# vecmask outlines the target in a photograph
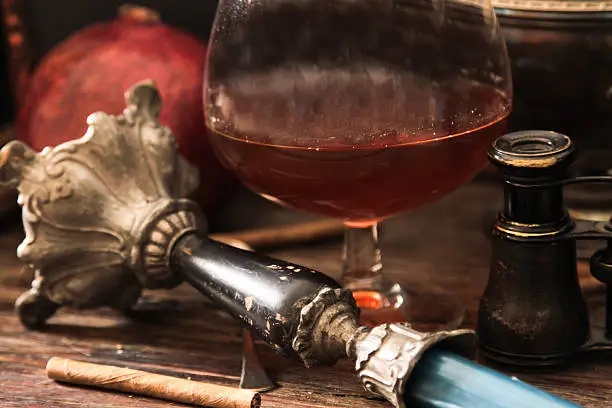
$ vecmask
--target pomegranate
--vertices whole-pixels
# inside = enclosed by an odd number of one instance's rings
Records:
[[[155,11],[142,7],[127,5],[119,8],[119,18],[114,21],[95,24],[77,32],[61,43],[45,56],[34,72],[25,102],[19,111],[17,123],[18,137],[37,151],[82,136],[87,128],[86,117],[97,110],[119,115],[124,107],[124,91],[135,83],[145,79],[154,79],[164,101],[159,121],[172,130],[177,140],[181,153],[200,170],[201,185],[195,197],[209,216],[228,196],[236,180],[218,162],[208,142],[203,113],[202,88],[206,49],[205,44],[188,34],[163,23]]]

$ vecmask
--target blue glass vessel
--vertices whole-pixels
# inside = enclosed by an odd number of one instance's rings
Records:
[[[405,403],[407,407],[414,408],[580,408],[580,406],[553,395],[513,377],[508,376],[487,367],[475,363],[456,354],[441,350],[434,349],[425,354],[414,369],[405,391]]]

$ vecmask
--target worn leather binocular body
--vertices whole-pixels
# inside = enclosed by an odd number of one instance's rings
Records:
[[[607,175],[582,177],[570,177],[570,166],[575,155],[575,149],[569,137],[558,133],[546,131],[523,131],[504,135],[496,140],[489,151],[489,159],[501,172],[504,189],[504,207],[499,213],[492,234],[492,255],[489,280],[479,305],[477,330],[481,343],[481,352],[484,357],[505,365],[535,367],[563,365],[580,351],[595,346],[590,331],[589,312],[578,280],[576,246],[578,240],[603,240],[608,245],[595,252],[590,261],[591,274],[597,279],[607,284],[612,283],[612,224],[608,222],[595,222],[572,219],[564,203],[564,186],[580,183],[612,183],[612,177]],[[612,338],[612,298],[608,289],[606,309],[606,338]]]

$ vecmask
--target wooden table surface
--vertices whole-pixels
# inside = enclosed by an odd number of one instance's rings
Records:
[[[233,386],[238,386],[241,357],[241,339],[239,326],[211,305],[190,287],[182,286],[174,290],[150,293],[150,297],[180,300],[178,306],[143,314],[136,320],[130,320],[110,310],[79,312],[63,310],[51,320],[48,328],[40,332],[29,332],[22,327],[13,313],[13,301],[30,284],[14,255],[15,249],[22,237],[17,226],[18,214],[0,223],[0,407],[156,407],[181,405],[141,397],[62,385],[49,380],[43,368],[50,357],[59,356],[86,361],[117,365]],[[485,226],[492,211],[499,209],[501,198],[498,186],[485,183],[472,183],[433,205],[385,222],[382,229],[382,246],[387,275],[412,289],[441,276],[444,282],[465,304],[467,311],[465,326],[474,327],[478,298],[486,282],[489,252]],[[262,407],[341,407],[362,408],[391,407],[387,403],[368,395],[358,383],[350,364],[345,362],[333,367],[306,369],[299,362],[283,359],[259,344],[260,359],[281,387],[262,396]],[[612,406],[612,354],[599,353],[590,355],[563,371],[542,374],[520,373],[515,376],[586,407],[601,408]],[[234,201],[217,221],[216,228],[225,231],[297,221],[306,218],[243,192]],[[340,238],[314,244],[288,247],[271,251],[276,256],[312,267],[338,278],[340,267]]]

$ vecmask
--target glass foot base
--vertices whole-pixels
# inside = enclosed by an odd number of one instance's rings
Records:
[[[434,287],[431,291],[414,293],[404,289],[396,283],[389,286],[389,290],[381,291],[363,290],[355,289],[351,291],[361,311],[360,323],[370,327],[385,323],[408,322],[417,330],[426,331],[451,330],[461,326],[465,315],[465,309],[461,301],[450,294]]]

